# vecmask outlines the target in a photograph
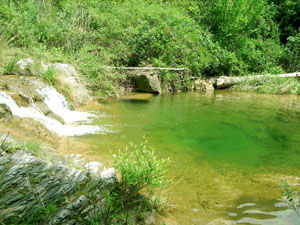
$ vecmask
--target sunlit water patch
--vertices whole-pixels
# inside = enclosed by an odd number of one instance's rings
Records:
[[[137,142],[141,140],[141,136],[146,135],[157,150],[157,154],[161,157],[170,157],[172,163],[168,174],[173,181],[165,193],[168,197],[168,207],[162,220],[169,224],[299,224],[300,220],[286,206],[276,207],[276,204],[285,204],[277,200],[282,197],[281,180],[287,177],[295,184],[300,183],[297,179],[300,175],[300,97],[295,95],[285,96],[262,95],[247,93],[236,93],[224,91],[220,91],[210,95],[206,95],[198,93],[181,93],[173,95],[158,96],[146,101],[132,100],[110,102],[104,105],[103,110],[109,116],[94,120],[95,125],[111,124],[117,132],[104,135],[93,135],[81,137],[77,140],[88,143],[94,147],[89,149],[89,155],[93,156],[109,157],[111,151],[116,151],[131,142]]]

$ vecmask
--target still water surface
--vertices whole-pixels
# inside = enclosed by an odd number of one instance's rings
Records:
[[[169,206],[163,219],[168,224],[300,224],[300,221],[294,213],[286,208],[281,196],[282,190],[280,189],[281,179],[286,178],[294,185],[300,183],[300,137],[300,97],[293,95],[286,96],[260,95],[252,93],[238,93],[227,91],[219,91],[209,95],[192,92],[161,96],[156,96],[148,100],[125,100],[106,103],[102,110],[107,115],[96,120],[95,124],[108,124],[114,132],[106,135],[92,135],[76,138],[82,141],[90,143],[93,147],[88,154],[105,158],[109,155],[110,151],[114,152],[123,147],[129,142],[139,142],[143,135],[147,136],[160,157],[170,157],[171,163],[169,174],[173,181],[165,194],[168,198]]]

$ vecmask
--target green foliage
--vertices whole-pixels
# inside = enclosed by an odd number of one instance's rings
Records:
[[[1,139],[0,140],[0,149],[8,153],[12,153],[13,152],[21,149],[25,149],[29,150],[33,152],[35,156],[38,156],[40,151],[41,144],[38,142],[33,140],[26,142],[18,141],[16,140],[12,141],[8,139],[8,136],[10,135],[5,135],[7,136]]]
[[[283,195],[286,196],[286,202],[288,206],[296,212],[299,217],[300,217],[300,211],[299,213],[300,207],[300,190],[296,191],[292,190],[292,189],[289,184],[286,180],[283,180],[282,183],[281,187],[285,192],[284,191]]]
[[[234,85],[233,89],[240,91],[255,91],[260,93],[277,94],[300,94],[300,85],[299,78],[295,78],[275,77],[259,77],[261,78],[250,79],[246,79],[242,82],[236,85]]]
[[[300,35],[299,30],[295,36],[289,36],[287,39],[287,41],[286,46],[281,59],[281,62],[286,71],[290,72],[295,71],[300,71]]]
[[[55,68],[51,66],[49,66],[45,72],[41,75],[42,80],[46,83],[52,86],[55,86],[57,84],[57,80],[55,78]]]
[[[9,62],[8,63],[8,64],[4,66],[4,75],[10,75],[16,73],[19,67],[15,59],[14,59]]]
[[[299,29],[300,13],[299,15],[300,9],[300,5],[298,0],[273,0],[270,2],[273,2],[276,8],[276,14],[275,19],[279,26],[281,32],[280,33],[280,38],[282,43],[286,43],[288,37],[296,35]]]
[[[32,0],[15,1],[9,0],[0,0],[0,45],[29,50],[34,54],[48,56],[52,61],[68,62],[77,66],[80,71],[87,79],[91,90],[100,98],[107,96],[116,96],[120,91],[120,87],[127,87],[126,75],[121,71],[106,70],[103,66],[143,66],[186,67],[187,71],[179,73],[162,73],[161,81],[170,89],[187,89],[193,79],[202,76],[231,75],[242,75],[252,73],[277,73],[282,72],[282,66],[289,71],[299,68],[299,51],[293,47],[298,43],[296,22],[298,17],[296,0],[273,1],[261,0],[230,0],[202,1],[192,0],[144,1],[140,0],[106,1],[91,0],[87,1],[55,0],[46,1]],[[280,32],[284,33],[288,42],[286,48],[280,45]],[[54,83],[52,78],[46,78],[47,82]]]
[[[23,147],[23,143],[19,141],[12,141],[8,138],[9,136],[9,134],[7,134],[4,138],[0,139],[0,149],[7,153],[12,153],[16,151],[21,149]]]
[[[265,0],[222,0],[210,1],[207,0],[203,1],[194,1],[193,7],[187,7],[190,14],[198,23],[207,27],[211,32],[215,41],[220,43],[221,47],[228,51],[237,58],[239,71],[241,74],[269,72],[271,73],[278,72],[278,60],[281,50],[279,43],[279,37],[277,25],[274,23],[273,19],[275,12],[274,8]]]
[[[144,138],[140,144],[130,144],[130,146],[121,151],[114,157],[114,165],[120,174],[122,178],[109,189],[105,190],[99,190],[95,184],[91,183],[86,194],[92,207],[88,219],[83,218],[79,215],[78,220],[84,224],[88,224],[92,225],[99,224],[144,224],[147,214],[154,209],[158,209],[161,204],[157,198],[158,188],[160,189],[164,187],[168,181],[165,177],[169,159],[159,159],[155,156],[155,152],[148,144],[147,140]],[[105,200],[105,207],[99,207],[99,196],[103,196]]]
[[[109,197],[114,199],[113,204],[114,208],[119,209],[122,213],[123,217],[122,218],[126,225],[128,220],[129,210],[134,207],[138,209],[139,214],[138,218],[143,220],[143,214],[147,211],[152,209],[155,205],[152,199],[155,188],[162,188],[167,184],[166,173],[166,169],[169,163],[169,159],[158,159],[155,155],[155,151],[150,147],[145,137],[140,144],[135,144],[131,143],[128,147],[118,153],[114,159],[114,167],[120,172],[121,178],[119,184]],[[143,195],[140,194],[142,190]]]
[[[22,222],[21,224],[27,225],[31,224],[35,224],[37,225],[43,223],[44,223],[50,220],[51,216],[57,211],[57,206],[54,204],[51,203],[45,206],[42,206],[36,207],[33,214]]]
[[[40,151],[41,145],[40,143],[33,140],[29,141],[24,144],[26,149],[27,149],[33,152],[35,156],[38,156]]]
[[[114,165],[116,169],[118,169],[121,175],[121,184],[124,192],[134,195],[143,189],[149,187],[163,187],[166,183],[165,176],[166,172],[166,168],[168,164],[168,159],[159,159],[155,156],[155,152],[148,144],[147,140],[144,138],[143,142],[139,144],[132,144],[128,147],[118,153],[114,160]]]

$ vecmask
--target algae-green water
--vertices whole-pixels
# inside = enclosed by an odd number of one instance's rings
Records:
[[[139,142],[142,136],[146,136],[156,151],[159,157],[170,157],[171,163],[168,174],[172,181],[163,194],[167,197],[167,208],[161,220],[169,224],[300,224],[300,221],[292,210],[288,210],[281,196],[282,192],[280,185],[282,179],[286,178],[294,185],[298,183],[300,175],[300,97],[295,95],[280,96],[249,93],[237,93],[229,91],[219,91],[211,94],[204,94],[192,92],[158,96],[143,101],[131,100],[107,102],[104,107],[105,116],[98,119],[95,123],[106,125],[115,132],[104,135],[91,135],[80,138],[90,142],[93,147],[92,151],[94,155],[108,156],[110,151],[114,152],[132,142]]]

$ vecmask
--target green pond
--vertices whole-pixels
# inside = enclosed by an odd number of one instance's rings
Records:
[[[300,224],[300,220],[292,210],[287,209],[282,197],[281,180],[285,178],[295,186],[300,182],[300,97],[294,95],[282,96],[266,95],[250,93],[239,93],[228,91],[218,91],[212,94],[205,94],[194,92],[160,96],[155,96],[147,100],[133,100],[129,99],[105,103],[102,110],[105,115],[95,120],[96,124],[105,125],[114,132],[104,135],[90,135],[76,138],[93,146],[89,154],[107,158],[111,151],[116,152],[119,148],[123,148],[130,142],[139,142],[144,135],[148,138],[160,157],[170,157],[171,163],[168,173],[173,182],[166,188],[164,195],[167,199],[167,208],[161,220],[168,224]]]

